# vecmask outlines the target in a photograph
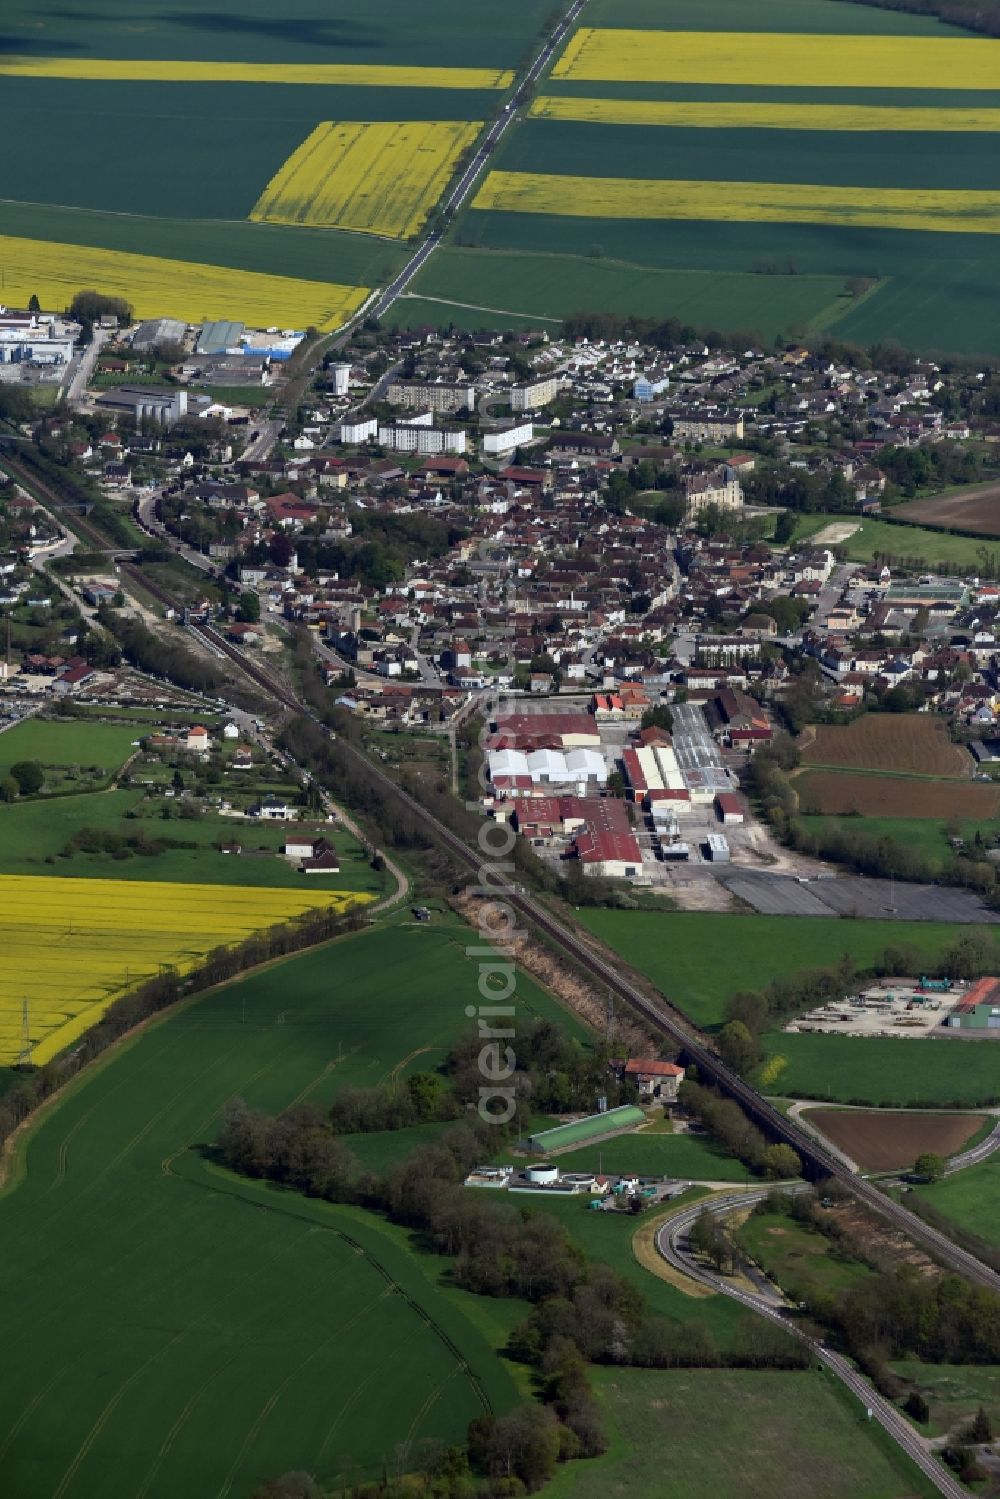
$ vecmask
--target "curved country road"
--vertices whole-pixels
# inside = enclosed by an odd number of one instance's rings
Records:
[[[881,1397],[848,1359],[811,1336],[782,1313],[783,1302],[776,1293],[767,1291],[764,1280],[754,1292],[741,1289],[694,1258],[689,1245],[690,1228],[705,1209],[719,1217],[766,1199],[771,1187],[747,1193],[731,1193],[708,1201],[702,1200],[671,1217],[657,1232],[655,1241],[658,1251],[675,1270],[733,1299],[750,1310],[768,1319],[804,1343],[816,1359],[844,1384],[874,1419],[946,1499],[968,1499],[968,1490],[934,1457],[932,1447],[888,1401]]]

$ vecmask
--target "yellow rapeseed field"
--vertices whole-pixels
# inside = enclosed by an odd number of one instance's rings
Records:
[[[326,122],[318,125],[270,181],[251,212],[251,220],[349,229],[404,239],[418,232],[447,184],[459,153],[474,141],[482,124],[459,121],[417,121],[413,122]]]
[[[695,128],[757,128],[865,132],[918,132],[994,133],[1000,130],[1000,108],[955,108],[872,106],[854,104],[758,103],[711,101],[668,101],[541,95],[533,99],[529,112],[534,117],[571,121],[643,126],[673,126]]]
[[[581,28],[573,37],[552,72],[554,79],[619,81],[633,83],[717,83],[766,87],[805,87],[949,89],[995,91],[1000,89],[1000,40],[925,37],[753,32],[699,32]]]
[[[119,995],[169,964],[186,973],[215,947],[236,943],[251,934],[318,907],[343,906],[372,899],[371,895],[346,892],[22,876],[1,876],[0,881],[0,939],[5,959],[0,974],[0,1065],[17,1061],[21,1048],[23,1001],[28,999],[32,1061],[41,1065],[77,1039]]]
[[[251,326],[316,327],[322,330],[334,330],[362,305],[369,293],[366,288],[309,281],[218,266],[54,242],[0,235],[0,267],[3,277],[3,297],[9,304],[25,306],[35,293],[44,308],[57,309],[67,306],[77,291],[90,287],[127,297],[141,317],[169,316],[191,323],[222,317],[239,319]]]
[[[28,57],[5,55],[0,56],[0,76],[55,77],[88,81],[114,81],[299,84],[329,86],[416,87],[443,89],[505,89],[511,85],[513,74],[497,69],[322,63],[297,64],[212,61],[77,58],[73,57]]]
[[[611,219],[674,219],[793,222],[973,233],[1000,233],[1000,191],[948,190],[910,190],[807,184],[579,177],[493,171],[488,175],[473,203],[473,208]]]

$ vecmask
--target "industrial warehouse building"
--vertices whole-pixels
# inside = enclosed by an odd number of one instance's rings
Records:
[[[646,1122],[646,1116],[637,1105],[624,1105],[619,1107],[559,1126],[527,1137],[527,1146],[535,1154],[543,1155],[553,1151],[586,1144],[591,1141],[625,1131],[631,1130]]]
[[[586,825],[575,835],[573,846],[585,874],[608,878],[635,878],[642,875],[642,852],[623,802],[616,798],[590,801]]]
[[[974,982],[957,1004],[947,1020],[949,1028],[1000,1030],[1000,979],[993,977],[983,977]]]

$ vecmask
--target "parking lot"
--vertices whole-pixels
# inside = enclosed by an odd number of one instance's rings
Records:
[[[973,891],[933,884],[906,883],[855,876],[822,876],[804,881],[793,876],[742,869],[722,869],[720,876],[728,891],[764,915],[842,916],[875,919],[952,921],[958,923],[997,923],[1000,914],[985,905]]]

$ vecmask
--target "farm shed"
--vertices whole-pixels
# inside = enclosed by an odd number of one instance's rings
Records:
[[[585,1144],[592,1140],[630,1130],[645,1122],[645,1116],[642,1110],[634,1105],[625,1105],[535,1134],[528,1136],[528,1147],[535,1154],[543,1155],[552,1151]]]

